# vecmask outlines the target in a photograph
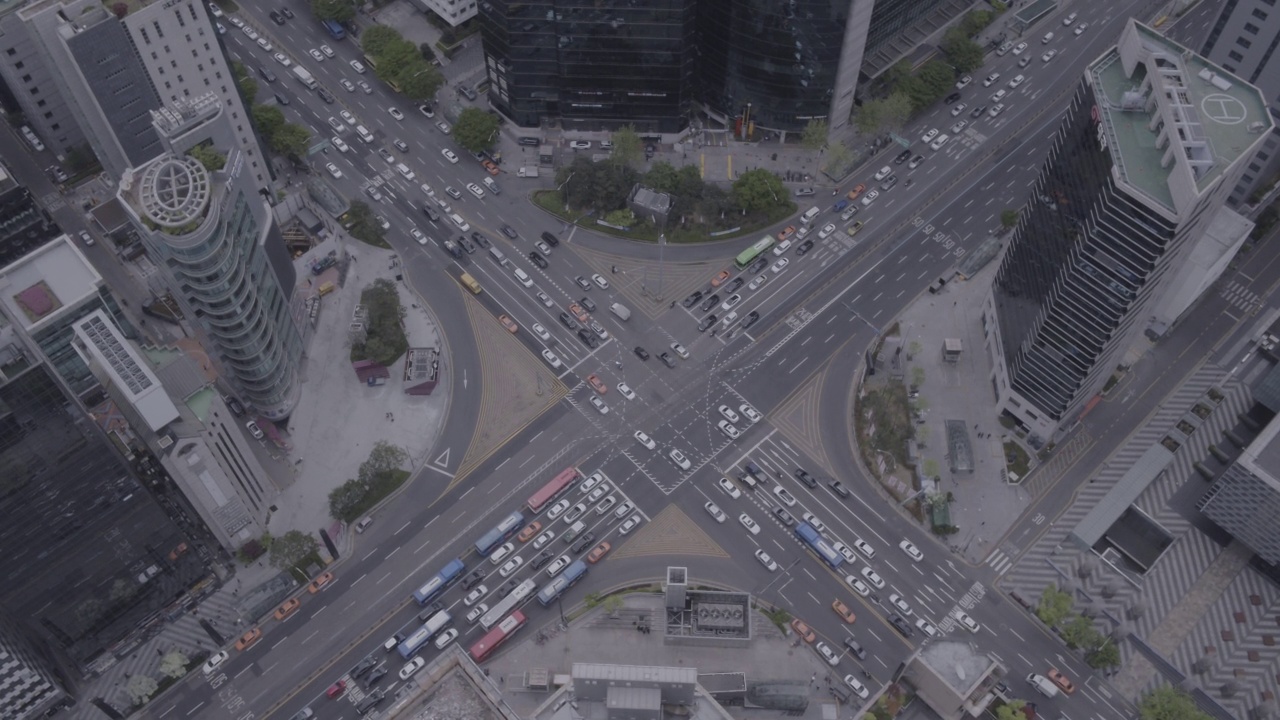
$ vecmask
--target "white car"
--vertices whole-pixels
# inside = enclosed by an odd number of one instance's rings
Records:
[[[678,342],[670,343],[670,348],[680,357],[685,360],[689,359],[690,355],[686,348]]]
[[[556,533],[551,530],[546,530],[537,537],[533,542],[534,549],[540,549],[552,541],[556,537]]]
[[[392,227],[387,219],[380,215],[376,215],[375,219],[384,230],[388,230]]]
[[[835,224],[829,223],[820,230],[818,234],[819,239],[825,239],[834,234],[837,228]]]
[[[574,150],[586,150],[592,148],[592,142],[576,140],[569,143],[570,148]]]
[[[776,571],[778,567],[775,561],[762,549],[755,550],[755,558],[771,572]]]
[[[335,58],[335,53],[330,46],[326,45],[321,45],[319,49],[327,58]]]
[[[1056,50],[1049,50],[1041,56],[1042,62],[1047,63],[1051,61],[1056,56],[1057,52]]]
[[[723,511],[718,506],[711,502],[704,503],[704,509],[719,523],[726,523],[727,517]]]
[[[652,451],[656,449],[656,442],[642,431],[636,431],[634,434],[635,439],[643,446],[647,449]]]
[[[802,515],[804,521],[807,523],[820,533],[824,533],[826,530],[825,524],[812,513],[810,512],[804,512]]]
[[[1014,89],[1020,86],[1026,79],[1024,75],[1018,75],[1007,83],[1007,88]]]
[[[979,624],[970,616],[962,610],[958,609],[952,610],[952,615],[958,623],[972,633],[977,633],[980,629]]]
[[[539,291],[536,294],[536,296],[543,305],[548,308],[552,308],[556,306],[554,302],[545,292]]]
[[[597,273],[591,276],[592,281],[602,290],[608,290],[610,286],[609,282],[604,277]]]
[[[464,605],[468,607],[472,606],[488,593],[487,587],[485,585],[481,584],[472,589],[464,598]]]
[[[968,109],[967,104],[963,103],[958,103],[951,109],[951,114],[954,118],[958,116]]]
[[[748,289],[753,291],[756,290],[763,285],[767,281],[768,277],[767,275],[760,275],[751,281],[748,285]]]
[[[620,395],[621,395],[628,400],[635,400],[636,396],[626,383],[619,383],[616,388]]]
[[[760,531],[760,527],[748,514],[744,513],[738,517],[740,523],[753,535],[758,535]]]
[[[490,563],[496,566],[498,565],[515,551],[515,543],[507,542],[500,546],[488,556]]]
[[[539,323],[534,323],[530,326],[535,335],[536,335],[541,339],[545,341],[550,341],[551,339],[550,333]]]
[[[214,654],[208,658],[202,667],[203,674],[207,676],[211,674],[223,663],[228,659],[229,655],[228,651],[221,651]]]
[[[330,126],[335,132],[340,133],[344,132],[346,130],[346,126],[336,118],[331,116],[327,121]]]
[[[721,305],[721,309],[724,311],[728,311],[737,306],[743,300],[741,294],[735,293],[726,299]]]
[[[513,574],[521,568],[524,562],[521,556],[515,556],[509,560],[500,568],[499,573],[501,577],[506,578]]]
[[[484,603],[478,604],[467,613],[466,618],[468,623],[473,624],[479,620],[484,614],[488,612],[488,606]]]
[[[867,597],[871,591],[869,587],[860,579],[853,575],[847,575],[845,578],[845,582],[857,593],[863,597]]]
[[[343,78],[339,82],[342,87],[349,92],[353,92],[356,90],[356,86],[347,79]]]
[[[559,369],[562,365],[562,363],[558,357],[550,349],[543,349],[541,354],[545,361],[554,369]]]
[[[447,135],[451,133],[451,127],[449,124],[442,121],[437,121],[435,125],[442,133]]]
[[[1012,50],[1013,55],[1018,56],[1028,48],[1028,43],[1022,42],[1015,46]]]
[[[271,53],[274,49],[273,45],[265,38],[261,37],[257,37],[256,44],[265,51]]]
[[[1074,30],[1074,35],[1078,36],[1084,33],[1088,27],[1088,23],[1082,21]]]
[[[564,554],[551,563],[547,568],[546,571],[547,576],[553,578],[557,575],[569,565],[572,560],[569,554]]]
[[[994,118],[998,116],[1005,108],[1005,104],[998,103],[991,107],[988,113],[988,117]]]
[[[844,681],[853,691],[858,697],[865,700],[869,697],[869,691],[853,674],[849,674],[844,677]]]
[[[949,139],[949,135],[943,134],[937,137],[929,146],[934,150],[940,150],[946,143]]]
[[[434,642],[434,645],[437,650],[443,650],[459,636],[459,630],[455,628],[449,628],[438,636]]]
[[[567,525],[571,525],[585,514],[587,507],[584,503],[579,503],[572,508],[564,517],[564,521]]]
[[[720,431],[732,440],[735,440],[741,435],[737,428],[726,420],[722,420],[717,424]]]
[[[477,199],[483,199],[485,194],[483,190],[479,186],[474,183],[468,183],[466,186],[467,190],[473,194]]]
[[[983,83],[984,87],[989,87],[998,81],[1000,77],[1000,73],[991,73],[988,77],[984,79]]]
[[[611,509],[617,504],[617,497],[612,495],[602,500],[595,508],[596,515],[603,515]]]
[[[966,74],[957,82],[955,86],[957,90],[962,90],[966,87],[972,82],[972,78]]]
[[[838,666],[841,657],[828,645],[824,642],[820,641],[816,643],[815,648],[822,658],[831,666]]]
[[[966,120],[959,120],[958,122],[951,126],[950,130],[952,134],[959,134],[968,124]]]
[[[783,504],[789,507],[794,507],[797,501],[794,496],[789,493],[782,485],[775,485],[773,492]]]
[[[1064,18],[1062,22],[1063,26],[1069,26],[1075,21],[1078,16],[1078,13],[1072,12]]]
[[[459,163],[459,158],[451,150],[447,148],[443,148],[441,151],[442,155],[450,162],[454,164]]]
[[[332,177],[336,179],[344,176],[341,171],[334,163],[326,163],[326,169]]]
[[[739,411],[753,424],[762,419],[762,417],[758,411],[748,404],[743,404],[739,406]]]
[[[410,231],[412,237],[421,245],[427,245],[427,238],[418,228],[414,227]]]
[[[286,56],[282,53],[277,52],[273,54],[273,57],[278,63],[287,68],[293,65],[292,61]]]
[[[626,535],[640,523],[641,519],[638,514],[633,516],[623,523],[619,528],[619,535]]]
[[[344,109],[339,112],[340,116],[348,125],[353,126],[357,125],[357,121],[353,114],[348,111]]]
[[[426,664],[426,660],[419,656],[413,658],[407,663],[403,667],[399,672],[399,678],[403,681],[407,680]]]
[[[775,262],[770,269],[772,273],[776,274],[782,272],[786,268],[789,263],[789,259],[784,257]]]
[[[938,632],[935,626],[934,626],[924,618],[920,618],[915,622],[916,627],[922,631],[927,636],[931,638],[937,636]]]
[[[848,563],[852,564],[856,562],[856,556],[852,548],[841,541],[837,541],[832,544],[832,548],[837,552],[841,554]]]
[[[867,558],[872,559],[875,557],[875,550],[867,543],[860,539],[856,539],[853,544],[856,549]]]
[[[349,151],[349,146],[341,138],[334,136],[331,140],[332,145],[341,152],[345,153]]]
[[[569,499],[563,499],[559,501],[548,510],[547,517],[550,520],[554,520],[565,512],[570,507],[571,503]]]
[[[727,420],[732,423],[739,422],[739,415],[726,405],[720,405],[717,411]]]
[[[607,415],[609,412],[609,408],[600,397],[594,395],[590,397],[590,402],[601,415]]]
[[[930,142],[938,135],[940,131],[936,129],[929,129],[922,137],[922,142],[926,144]]]
[[[359,74],[364,74],[366,71],[365,66],[357,60],[350,60],[350,66]]]
[[[691,467],[691,463],[678,449],[672,449],[669,453],[670,459],[682,470],[688,471]]]
[[[228,22],[239,28],[243,28],[245,23],[235,16],[231,16],[226,18]]]
[[[388,112],[394,119],[398,121],[403,121],[404,117],[403,113],[394,107],[388,108]]]
[[[225,16],[223,12],[214,2],[209,2],[208,7],[211,15],[215,18],[221,18]]]
[[[913,611],[910,605],[906,602],[904,598],[895,593],[892,593],[889,598],[890,604],[900,611],[903,616],[905,617],[913,615]]]
[[[870,190],[872,191],[867,192],[862,199],[861,202],[863,206],[868,206],[877,199],[879,195],[879,191],[875,190]]]
[[[579,491],[582,492],[588,492],[604,481],[604,476],[599,471],[589,476],[580,484]]]
[[[308,51],[309,55],[318,62],[322,62],[326,57],[318,50],[313,48]]]
[[[908,540],[904,539],[899,544],[900,549],[910,557],[913,561],[918,562],[922,561],[923,555],[921,551],[912,543]]]
[[[721,489],[733,499],[738,499],[741,495],[741,491],[728,478],[722,477],[717,482]]]
[[[885,587],[885,583],[881,577],[870,567],[863,567],[860,571],[863,577],[869,584],[878,589],[882,589]]]

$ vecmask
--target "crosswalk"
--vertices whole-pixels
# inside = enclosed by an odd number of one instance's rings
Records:
[[[987,558],[985,564],[991,567],[995,572],[997,576],[1002,576],[1014,565],[1015,559],[1003,550],[997,549],[990,554]]]
[[[1231,305],[1245,311],[1249,311],[1261,305],[1260,297],[1238,281],[1233,280],[1221,289],[1220,295]]]

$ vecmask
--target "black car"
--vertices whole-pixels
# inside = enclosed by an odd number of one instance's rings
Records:
[[[425,215],[433,222],[439,222],[441,216],[432,208],[430,206],[424,205],[422,209]]]
[[[673,369],[676,367],[676,363],[669,353],[664,352],[659,354],[659,359],[668,367]]]
[[[516,578],[511,578],[501,586],[499,588],[497,592],[497,597],[505,597],[519,585],[521,581]]]
[[[757,275],[768,267],[769,262],[767,257],[761,257],[754,261],[748,269],[751,274]]]
[[[528,255],[529,258],[534,264],[543,269],[548,268],[549,264],[547,260],[542,255],[536,251],[530,251]]]
[[[500,228],[502,234],[513,240],[517,239],[518,235],[515,229],[510,226],[504,223]]]
[[[803,256],[813,248],[814,244],[814,240],[806,240],[798,246],[796,252],[796,256]]]
[[[580,326],[574,318],[565,312],[561,312],[559,317],[560,322],[569,330],[575,332],[579,330]]]
[[[245,409],[239,400],[231,396],[225,396],[224,400],[233,414],[238,417],[243,415],[245,413]]]
[[[579,302],[583,308],[589,312],[596,312],[597,306],[592,300],[584,296],[584,297],[579,300]]]
[[[783,507],[779,506],[779,507],[774,508],[773,512],[777,517],[785,526],[790,527],[796,524],[795,518]]]
[[[536,147],[540,145],[542,141],[538,138],[534,137],[522,137],[518,138],[518,145],[529,147]]]
[[[364,681],[366,688],[370,688],[387,675],[388,671],[385,665],[381,665],[373,670]]]
[[[258,67],[258,72],[262,79],[269,83],[273,83],[276,81],[276,77],[268,68]]]
[[[725,287],[725,292],[729,293],[733,293],[743,286],[745,284],[745,280],[741,277],[736,277]]]
[[[831,489],[834,493],[842,498],[849,498],[851,494],[849,490],[839,481],[835,480],[831,480],[828,484]]]
[[[594,543],[595,537],[594,533],[590,531],[583,533],[572,547],[572,552],[577,553],[581,553],[587,550]]]
[[[553,551],[549,550],[544,550],[532,559],[531,565],[534,570],[539,570],[549,563],[554,557]]]
[[[756,323],[760,317],[760,313],[757,311],[752,311],[744,318],[740,326],[743,330],[747,329]]]
[[[443,601],[435,601],[421,611],[418,615],[418,621],[425,622],[438,613],[446,608]]]
[[[712,294],[704,299],[699,307],[700,311],[705,312],[709,310],[714,306],[720,302],[720,298],[718,294]]]
[[[289,8],[285,7],[280,7],[280,13],[284,15],[287,19],[294,19],[295,15]]]
[[[354,678],[359,678],[368,673],[378,664],[378,660],[371,655],[361,660],[355,667],[353,667],[350,674]]]
[[[552,233],[543,231],[540,236],[546,243],[552,247],[557,247],[559,244],[559,240]]]
[[[699,290],[693,293],[682,301],[683,307],[690,308],[698,302],[703,296],[703,292]]]
[[[643,361],[647,361],[650,357],[650,353],[642,347],[636,346],[633,351],[636,356]]]
[[[482,234],[478,232],[473,232],[471,236],[472,240],[482,249],[488,249],[491,245],[490,240]]]
[[[911,156],[913,152],[909,149],[905,149],[894,158],[894,163],[899,165],[907,161]]]
[[[384,700],[384,693],[380,690],[376,692],[368,694],[360,701],[356,707],[358,714],[364,715],[372,710]]]
[[[716,323],[718,319],[715,314],[710,314],[703,318],[698,324],[698,329],[701,333],[705,331]]]
[[[330,92],[323,88],[318,88],[317,91],[318,96],[327,104],[333,104],[335,100],[334,96]]]
[[[795,477],[811,489],[816,487],[818,483],[816,479],[803,469],[797,468],[794,473]]]
[[[893,614],[890,618],[890,621],[894,628],[902,635],[907,638],[914,637],[914,630],[906,620],[897,614]]]
[[[469,590],[484,580],[484,573],[482,569],[476,569],[464,578],[462,584],[464,590]]]
[[[973,118],[979,118],[986,111],[987,107],[986,105],[979,105],[970,112],[970,116]]]
[[[855,640],[846,636],[843,641],[843,643],[849,651],[855,655],[859,660],[865,660],[866,656],[866,650]]]
[[[585,291],[589,291],[592,286],[589,280],[584,277],[580,275],[575,277],[574,281],[579,287]]]
[[[577,332],[578,337],[590,348],[595,350],[599,345],[599,341],[596,335],[587,328],[580,328]]]
[[[469,254],[474,254],[476,248],[474,244],[465,236],[460,235],[458,240],[463,249]]]
[[[947,96],[944,100],[945,104],[949,105],[953,104],[961,99],[961,93],[955,92]]]
[[[286,21],[282,15],[277,12],[273,10],[269,12],[270,19],[278,25],[284,25]]]
[[[277,103],[278,104],[284,106],[289,105],[290,103],[289,99],[285,96],[279,93],[275,93],[274,97]]]

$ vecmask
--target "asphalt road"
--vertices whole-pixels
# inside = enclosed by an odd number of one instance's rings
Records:
[[[1115,41],[1126,6],[1101,6],[1084,35],[1060,34],[1051,46],[1061,53],[1046,63],[1036,39],[1028,68],[1017,68],[1018,56],[993,57],[961,99],[972,108],[1020,73],[1026,78],[1008,93],[1002,115],[977,119],[938,151],[924,149],[920,139],[930,127],[950,134],[951,108],[941,104],[903,133],[926,159],[916,170],[894,165],[901,179],[805,255],[770,255],[770,263],[789,262],[742,279],[769,278],[728,309],[688,310],[678,305],[652,321],[638,313],[622,324],[604,310],[628,278],[609,277],[611,288],[583,290],[574,281],[598,271],[565,244],[553,250],[546,272],[525,259],[532,237],[560,229],[511,190],[499,197],[451,199],[452,208],[497,244],[534,282],[528,288],[480,252],[455,263],[435,243],[457,232],[428,222],[418,206],[427,199],[417,184],[461,187],[484,177],[471,159],[451,164],[437,150],[449,141],[412,107],[399,122],[385,110],[394,101],[376,81],[370,95],[340,89],[354,47],[330,42],[339,58],[304,63],[377,138],[316,157],[339,166],[338,188],[353,195],[374,184],[385,197],[376,210],[388,220],[408,274],[442,322],[454,368],[479,366],[456,288],[438,280],[461,267],[479,279],[491,304],[532,332],[518,334],[536,351],[549,348],[563,364],[570,400],[544,415],[480,467],[466,487],[438,501],[442,480],[419,481],[360,539],[361,554],[346,561],[334,582],[283,623],[265,622],[265,639],[232,659],[206,682],[187,683],[151,710],[156,718],[199,712],[238,718],[247,707],[259,714],[282,699],[281,717],[309,704],[323,717],[351,717],[363,691],[353,683],[340,703],[323,699],[324,690],[370,652],[383,659],[382,640],[412,623],[418,609],[407,596],[455,555],[491,574],[484,582],[492,596],[503,580],[467,546],[552,474],[571,463],[607,474],[616,500],[636,503],[641,529],[649,517],[675,504],[732,557],[729,562],[680,557],[695,575],[746,588],[802,617],[834,645],[851,633],[869,650],[866,662],[843,658],[840,673],[864,668],[882,684],[923,634],[903,639],[886,622],[893,594],[943,633],[965,633],[950,616],[962,608],[981,626],[974,641],[1003,659],[1015,678],[1056,665],[1084,687],[1073,696],[1041,701],[1042,711],[1068,711],[1071,718],[1119,716],[1118,701],[1053,639],[992,591],[990,570],[959,565],[925,534],[882,506],[850,464],[840,470],[856,495],[841,500],[822,484],[812,490],[795,479],[795,467],[818,467],[767,423],[736,422],[743,435],[732,441],[718,426],[721,404],[737,412],[747,403],[767,413],[833,358],[848,358],[849,369],[877,330],[997,225],[1000,211],[1021,203],[1057,128],[1057,109],[1076,85],[1082,67]],[[791,515],[811,513],[826,524],[829,538],[866,541],[876,552],[832,571],[806,552],[773,511],[785,503],[774,490],[784,487],[795,500]],[[662,558],[598,564],[565,598],[569,603],[640,572],[654,576]],[[455,385],[443,447],[465,447],[474,429],[478,387]],[[585,295],[611,338],[593,351],[561,324],[558,314]],[[327,41],[317,25],[302,16],[279,29],[263,17],[257,22],[296,58]],[[731,498],[716,482],[748,458],[775,475],[762,489]],[[286,115],[320,130],[335,111],[293,81]],[[757,326],[737,334],[700,332],[696,325],[708,313],[762,313]],[[398,137],[410,143],[410,153],[391,152],[417,175],[411,184],[371,150]],[[656,355],[676,341],[691,354],[671,368],[631,353],[640,344]],[[586,510],[597,540],[617,540],[623,518]],[[230,30],[227,45],[253,66],[276,62]],[[597,374],[607,386],[608,415],[590,406],[586,374]],[[863,568],[876,572],[886,585],[859,595],[844,577],[864,578]],[[829,610],[837,597],[853,608],[859,620],[850,627]],[[460,586],[443,596],[455,616],[465,615]],[[401,658],[392,654],[382,688],[393,692]],[[916,563],[895,546],[905,537],[924,552]],[[517,228],[524,239],[510,243],[496,231],[505,222]],[[692,468],[684,473],[668,458],[672,448],[688,457]],[[759,548],[781,566],[770,572],[752,556]],[[653,437],[658,450],[647,450],[632,437],[637,429]],[[710,500],[729,516],[721,524],[701,507]],[[531,605],[535,627],[556,617]],[[737,518],[746,512],[761,528],[749,533]],[[413,226],[433,240],[420,247],[409,235]],[[858,220],[865,224],[851,240],[842,228]],[[479,634],[460,618],[463,643]],[[622,399],[617,383],[630,385],[637,399]],[[825,211],[814,225],[819,229],[839,216]],[[991,88],[981,88],[982,75],[1001,73]],[[824,433],[847,419],[824,416]],[[891,150],[864,174],[892,161]],[[1016,693],[1027,698],[1033,691],[1017,682]],[[519,550],[527,564],[535,552]],[[532,575],[527,566],[512,577]]]

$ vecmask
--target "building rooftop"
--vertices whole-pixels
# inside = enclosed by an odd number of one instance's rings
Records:
[[[995,662],[991,658],[968,643],[953,641],[941,641],[928,644],[920,650],[919,659],[925,664],[958,695],[966,696],[975,688]]]
[[[1087,71],[1098,103],[1099,136],[1111,149],[1119,179],[1175,217],[1190,210],[1196,199],[1214,185],[1231,165],[1246,155],[1272,126],[1264,96],[1256,88],[1222,68],[1131,18],[1116,47],[1091,64]]]
[[[1255,476],[1267,483],[1276,490],[1280,492],[1280,415],[1270,421],[1239,457],[1238,462]]]
[[[97,297],[102,281],[101,277],[65,234],[5,267],[0,269],[0,303],[7,308],[9,316],[22,324],[27,331],[32,333],[62,314],[63,309],[77,306],[87,297]]]

